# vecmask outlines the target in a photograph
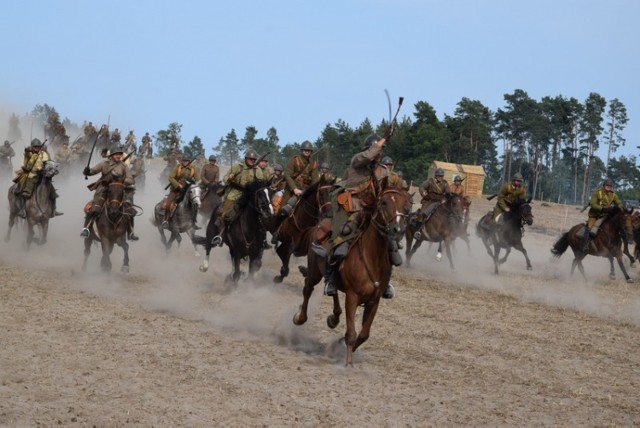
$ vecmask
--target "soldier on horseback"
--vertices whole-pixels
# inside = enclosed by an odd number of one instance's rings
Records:
[[[463,201],[465,208],[465,213],[463,221],[464,224],[468,223],[469,213],[469,208],[471,203],[471,199],[466,195],[466,191],[464,186],[462,183],[462,179],[460,175],[455,175],[453,184],[449,187],[451,192],[457,194]]]
[[[594,191],[591,197],[589,207],[587,224],[586,225],[588,232],[584,234],[584,251],[588,250],[591,238],[596,236],[601,225],[608,217],[608,215],[612,213],[616,207],[623,211],[623,204],[617,195],[613,190],[613,181],[608,178],[604,180],[601,188]]]
[[[216,165],[217,159],[215,155],[210,155],[208,159],[209,162],[202,167],[200,175],[200,187],[202,188],[203,192],[202,198],[204,199],[209,189],[218,184],[220,180],[219,175],[219,167]]]
[[[523,177],[521,173],[515,173],[510,183],[506,183],[503,185],[498,193],[498,200],[494,208],[492,217],[492,224],[500,226],[500,225],[504,224],[504,218],[503,213],[511,211],[512,207],[519,205],[526,202],[525,189],[522,185]]]
[[[317,162],[310,159],[313,152],[313,145],[308,141],[304,141],[301,146],[300,155],[296,155],[289,160],[284,170],[284,177],[287,184],[283,198],[285,202],[280,211],[280,215],[285,216],[290,214],[298,199],[307,188],[319,179]]]
[[[350,242],[357,237],[362,219],[362,209],[366,206],[375,203],[375,184],[372,180],[380,180],[389,174],[387,168],[380,164],[383,146],[393,133],[393,125],[390,125],[382,138],[374,133],[365,139],[361,152],[355,154],[351,160],[344,186],[335,191],[332,195],[333,216],[331,249],[327,257],[327,261],[325,265],[325,284],[324,295],[333,296],[338,292],[334,280],[334,275],[339,264],[348,254]],[[391,263],[395,266],[402,265],[402,259],[398,251],[397,241],[390,240],[389,254]],[[395,295],[392,285],[389,283],[382,297],[389,299]]]
[[[195,183],[199,181],[199,175],[197,170],[191,159],[185,155],[181,158],[181,163],[176,166],[170,174],[168,178],[169,181],[170,191],[165,200],[162,227],[168,230],[168,223],[177,205],[183,198],[189,186],[189,183]],[[194,228],[199,229],[194,215]]]
[[[11,166],[11,158],[15,156],[15,152],[13,148],[12,149],[11,144],[7,139],[0,148],[0,173],[3,177],[6,171],[8,176]]]
[[[422,197],[421,203],[422,203],[421,207],[414,221],[415,228],[418,229],[423,222],[428,219],[438,206],[446,200],[445,195],[446,193],[450,192],[449,184],[444,178],[444,170],[440,168],[435,169],[434,177],[427,178],[419,187],[419,192]]]
[[[124,151],[122,147],[118,146],[109,153],[108,158],[104,160],[92,168],[86,166],[83,171],[84,176],[92,176],[101,173],[100,179],[88,186],[90,190],[95,190],[93,199],[86,212],[84,226],[79,236],[88,237],[90,232],[89,228],[92,222],[97,218],[101,211],[104,203],[109,184],[112,180],[122,181],[125,187],[126,195],[126,199],[129,205],[129,214],[131,217],[129,224],[128,239],[133,240],[139,240],[138,236],[134,233],[133,226],[133,219],[135,215],[135,210],[133,207],[133,194],[135,190],[134,184],[135,184],[134,178],[129,168],[123,161]]]
[[[25,148],[23,162],[20,170],[16,171],[17,175],[13,180],[17,185],[15,190],[16,202],[18,206],[18,211],[17,215],[23,218],[26,218],[25,204],[26,200],[30,198],[39,180],[39,173],[43,170],[45,162],[50,160],[48,153],[43,148],[44,144],[37,138],[31,141],[30,147]],[[56,210],[56,200],[58,196],[54,188],[50,196],[52,204],[53,216],[59,216],[64,214]]]
[[[219,209],[214,224],[218,233],[212,240],[215,246],[222,244],[222,232],[224,228],[224,224],[233,222],[238,215],[237,203],[241,196],[246,185],[255,181],[264,179],[262,169],[255,165],[259,157],[255,150],[249,148],[246,153],[244,161],[233,165],[223,179],[227,187],[225,191],[224,200]]]

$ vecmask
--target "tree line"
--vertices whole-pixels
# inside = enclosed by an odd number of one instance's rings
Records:
[[[459,164],[481,165],[486,172],[484,193],[493,193],[516,172],[523,174],[529,195],[537,199],[561,203],[583,204],[607,176],[615,181],[617,193],[624,199],[640,199],[640,170],[636,165],[636,156],[614,156],[617,150],[626,144],[624,132],[628,119],[625,105],[615,97],[608,101],[598,93],[590,93],[584,101],[559,95],[533,99],[524,90],[518,89],[504,96],[504,106],[493,111],[481,102],[464,97],[458,102],[452,115],[444,114],[443,120],[439,119],[434,108],[427,101],[417,101],[411,116],[405,115],[397,122],[394,135],[384,150],[396,163],[396,169],[407,182],[420,183],[427,178],[428,167],[436,160]],[[326,125],[312,142],[316,148],[313,156],[319,162],[328,162],[335,174],[340,175],[347,167],[353,154],[361,150],[364,139],[373,132],[382,135],[388,124],[384,119],[376,124],[366,117],[359,125],[353,126],[340,119]],[[221,164],[231,164],[240,160],[245,150],[251,147],[261,155],[267,153],[269,162],[283,165],[299,151],[302,141],[281,145],[276,128],[270,127],[262,138],[255,126],[247,126],[242,137],[233,128],[212,147]],[[157,154],[163,156],[168,151],[172,138],[179,140],[182,151],[188,156],[194,157],[205,152],[201,138],[197,136],[185,143],[181,137],[182,124],[173,121],[166,129],[157,131],[154,136]],[[43,122],[53,107],[37,105],[32,114]],[[607,149],[607,159],[601,159],[595,155],[601,146]],[[65,124],[73,126],[66,118]]]

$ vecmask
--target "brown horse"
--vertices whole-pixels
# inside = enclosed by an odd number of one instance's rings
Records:
[[[25,205],[27,229],[27,250],[29,249],[32,241],[41,246],[47,242],[49,219],[53,217],[53,208],[52,195],[55,190],[53,187],[52,179],[59,171],[57,162],[52,161],[45,161],[43,169],[39,175],[38,182],[29,198],[25,201]],[[9,211],[9,228],[4,242],[9,242],[11,238],[11,232],[16,220],[17,214],[19,210],[16,201],[15,191],[18,185],[14,184],[8,191]],[[35,236],[34,226],[39,226],[41,234],[39,238]]]
[[[280,270],[280,275],[275,276],[273,281],[280,284],[289,273],[289,263],[291,256],[302,257],[307,255],[311,242],[312,232],[320,219],[332,216],[330,191],[336,179],[328,180],[323,177],[304,191],[291,214],[282,221],[277,229],[280,242],[276,247],[276,251],[282,263]]]
[[[444,193],[445,202],[439,205],[434,211],[429,218],[421,221],[417,220],[418,212],[412,214],[407,226],[405,235],[406,239],[406,252],[407,266],[410,266],[411,258],[424,241],[440,243],[444,241],[446,253],[449,261],[451,270],[455,272],[451,250],[451,245],[455,238],[460,236],[464,213],[462,198],[458,195],[454,193]],[[415,246],[413,244],[413,239],[416,239]],[[417,222],[420,227],[415,227]]]
[[[584,248],[583,233],[589,233],[584,223],[577,224],[561,236],[553,246],[551,250],[555,257],[560,257],[570,246],[574,254],[571,270],[571,275],[578,268],[586,282],[587,280],[581,260],[588,255],[607,257],[611,266],[609,277],[615,279],[613,260],[614,256],[628,284],[633,282],[625,269],[622,257],[622,239],[623,233],[630,242],[633,238],[633,218],[631,210],[627,211],[615,209],[602,224],[598,233],[590,242],[586,252]]]
[[[527,252],[522,243],[522,238],[524,234],[524,224],[529,225],[533,224],[533,218],[532,209],[530,204],[531,198],[528,201],[512,206],[509,212],[503,213],[504,219],[504,223],[498,228],[494,225],[489,225],[492,214],[494,213],[490,212],[480,219],[476,228],[476,233],[481,239],[485,247],[487,252],[492,258],[494,262],[494,274],[499,274],[499,264],[505,263],[510,253],[512,247],[524,254],[527,270],[532,270],[532,265]],[[502,248],[506,250],[504,257],[500,259],[499,255]]]
[[[353,365],[353,352],[368,339],[371,327],[378,308],[380,299],[390,280],[392,268],[388,252],[389,241],[404,233],[406,216],[410,208],[410,194],[400,187],[390,186],[386,178],[381,181],[375,205],[367,208],[363,212],[363,223],[360,229],[362,231],[352,244],[346,257],[340,264],[336,281],[339,290],[345,292],[346,331],[344,339],[347,348],[346,365]],[[310,259],[303,292],[303,302],[298,313],[294,315],[293,321],[297,326],[307,321],[308,302],[315,286],[322,277],[324,263],[317,263],[317,255],[310,250]],[[341,311],[338,295],[334,299],[334,313],[327,318],[328,327],[335,328],[338,324]],[[359,305],[364,305],[361,330],[357,334],[355,325],[356,319],[356,310]]]
[[[89,228],[90,232],[89,236],[84,239],[84,261],[82,269],[85,270],[93,241],[100,242],[102,249],[101,267],[103,272],[108,273],[113,269],[110,257],[115,244],[121,247],[124,252],[123,266],[120,268],[124,272],[129,272],[129,257],[128,252],[129,246],[126,239],[127,232],[130,228],[130,225],[135,212],[131,204],[125,196],[125,185],[123,181],[112,180],[108,185],[101,211],[98,216],[91,224]]]

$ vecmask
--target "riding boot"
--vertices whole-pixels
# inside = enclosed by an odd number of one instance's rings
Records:
[[[269,249],[274,248],[267,242],[266,238],[263,242],[263,249]]]
[[[56,199],[53,199],[52,202],[52,208],[53,216],[61,216],[65,214],[61,212],[56,211],[58,210],[57,209]]]
[[[583,249],[582,247],[583,252],[588,252],[589,250],[589,246],[591,239],[590,233],[586,232],[588,233],[585,233],[583,241]]]
[[[96,213],[91,211],[85,215],[85,223],[80,235],[82,237],[88,237],[90,233],[89,228],[92,222],[96,215]]]
[[[169,221],[171,217],[172,212],[168,207],[165,211],[162,224],[161,225],[162,228],[165,229],[169,229]]]
[[[331,265],[328,261],[325,265],[324,278],[325,282],[324,287],[324,295],[329,296],[335,296],[337,293],[337,288],[335,287],[334,278],[335,271],[338,261]]]
[[[393,240],[390,240],[388,245],[390,262],[391,262],[393,266],[401,266],[403,261],[401,255],[399,254],[397,241]]]
[[[131,220],[130,227],[127,234],[127,239],[132,241],[136,241],[139,240],[139,237],[135,234],[134,229],[133,217]]]
[[[385,290],[382,295],[382,298],[387,299],[393,299],[395,296],[395,290],[392,284],[389,282]]]
[[[218,232],[218,234],[213,237],[211,242],[213,246],[222,246],[223,241],[222,236],[222,235],[224,231],[224,222],[222,218],[223,217],[218,216],[215,221],[214,224],[215,227]]]
[[[279,231],[278,233],[277,231],[272,234],[271,243],[271,244],[276,245],[278,243],[279,239]]]
[[[26,202],[24,197],[20,195],[21,196],[16,196],[16,204],[18,208],[17,215],[17,216],[22,218],[26,218],[26,211],[25,206]]]

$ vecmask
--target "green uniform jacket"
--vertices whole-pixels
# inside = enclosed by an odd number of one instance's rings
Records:
[[[498,201],[494,210],[494,217],[495,217],[511,208],[514,205],[520,203],[525,202],[525,190],[523,186],[516,187],[509,183],[505,183],[501,188],[498,194]]]
[[[171,173],[168,178],[173,192],[179,192],[184,185],[185,185],[187,180],[195,182],[199,181],[199,175],[197,170],[194,165],[189,165],[187,168],[180,164],[175,167]]]
[[[607,191],[603,188],[600,188],[593,193],[590,200],[590,209],[588,213],[588,217],[594,217],[599,218],[605,215],[602,211],[603,208],[611,206],[614,203],[618,208],[623,209],[623,205],[617,195],[614,191]]]
[[[235,201],[242,195],[242,189],[248,184],[256,180],[263,180],[264,178],[262,169],[256,165],[255,167],[250,167],[243,162],[232,165],[229,171],[224,177],[224,182],[229,186],[227,191],[226,200]]]
[[[318,165],[316,161],[312,161],[300,155],[296,155],[287,163],[283,174],[287,183],[288,189],[292,191],[297,188],[304,191],[313,183],[319,180],[318,169]]]

